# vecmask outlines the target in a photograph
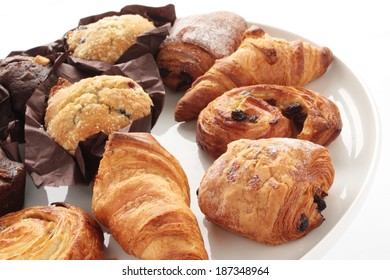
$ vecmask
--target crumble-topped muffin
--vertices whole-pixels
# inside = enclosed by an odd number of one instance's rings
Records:
[[[154,23],[139,15],[127,14],[125,15],[105,17],[93,23],[82,25],[66,34],[65,37],[69,50],[71,51],[73,56],[88,60],[96,60],[108,63],[113,63],[118,60],[125,51],[135,43],[138,36],[145,32],[155,28]]]
[[[130,124],[135,120],[145,117],[151,113],[152,101],[148,94],[144,91],[142,87],[130,78],[122,76],[115,76],[103,75],[90,78],[83,79],[76,83],[72,84],[67,82],[59,81],[61,85],[53,88],[54,92],[49,99],[45,117],[45,124],[47,133],[59,144],[67,150],[70,154],[74,154],[77,147],[78,143],[97,133],[102,131],[107,135],[114,131],[120,130]]]

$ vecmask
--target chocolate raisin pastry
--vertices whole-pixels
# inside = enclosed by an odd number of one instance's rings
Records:
[[[35,259],[44,260],[84,260],[103,259],[104,238],[102,230],[97,222],[86,212],[80,208],[71,204],[58,202],[48,206],[35,206],[23,209],[6,215],[0,218],[0,259],[5,260],[31,260]]]
[[[241,42],[244,33],[247,28],[247,24],[244,18],[232,12],[218,11],[218,12],[189,16],[177,19],[172,28],[169,35],[161,45],[160,50],[157,57],[157,61],[164,84],[169,87],[176,90],[184,90],[188,89],[194,80],[203,74],[214,64],[215,60],[229,55],[235,51]]]
[[[8,125],[8,123],[15,120],[19,121],[18,128],[20,136],[15,136],[19,142],[24,142],[24,135],[23,130],[24,128],[26,103],[33,93],[37,86],[41,84],[48,75],[52,68],[50,60],[42,56],[34,56],[14,55],[0,60],[0,87],[4,88],[0,91],[0,95],[7,94],[8,96],[8,100],[2,100],[3,96],[0,97],[1,103],[8,102],[8,105],[3,104],[1,105],[0,118],[0,139],[5,140],[5,129]]]
[[[175,119],[178,121],[189,121],[197,118],[199,113],[203,109],[214,99],[229,90],[238,87],[260,84],[273,84],[295,86],[303,86],[319,77],[325,73],[333,60],[333,55],[329,48],[325,47],[319,47],[313,44],[299,40],[288,41],[282,38],[273,37],[257,26],[253,26],[246,31],[242,42],[236,51],[230,55],[216,61],[208,71],[194,82],[177,104],[175,112]]]
[[[196,139],[199,146],[214,158],[219,156],[226,151],[227,144],[240,138],[255,139],[277,137],[289,137],[308,140],[318,144],[326,146],[336,139],[342,128],[342,122],[339,110],[335,103],[328,98],[314,91],[301,87],[262,84],[252,86],[237,88],[230,90],[209,103],[207,107],[201,111],[197,121]]]
[[[325,199],[334,179],[334,168],[332,164],[332,159],[326,147],[305,140],[286,138],[270,138],[257,140],[241,139],[230,143],[226,152],[217,159],[206,172],[200,184],[198,195],[199,207],[209,221],[239,235],[270,245],[276,245],[301,238],[322,224],[324,218],[321,213],[326,207]]]
[[[83,79],[76,83],[72,84],[62,81],[55,87],[49,98],[45,118],[45,125],[47,133],[59,144],[71,154],[74,154],[79,142],[99,132],[103,132],[107,135],[129,125],[134,121],[149,115],[151,113],[152,101],[148,94],[144,91],[140,85],[130,78],[122,76],[115,76],[104,75]]]
[[[155,259],[159,260],[170,259],[208,259],[207,254],[197,220],[190,208],[189,184],[185,173],[177,160],[149,133],[123,133],[115,132],[109,135],[93,188],[92,209],[97,220],[110,229],[112,235],[127,253],[141,259]]]
[[[6,155],[0,147],[0,217],[8,213],[12,212],[17,211],[23,208],[25,197],[26,171],[25,166],[23,163],[10,160]]]
[[[135,43],[138,36],[147,31],[154,29],[155,25],[147,19],[139,15],[126,14],[117,16],[117,15],[105,17],[93,23],[82,25],[66,34],[65,37],[67,45],[73,56],[88,60],[96,60],[112,64],[118,60],[125,51]]]

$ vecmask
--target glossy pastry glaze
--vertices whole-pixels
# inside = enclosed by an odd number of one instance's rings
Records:
[[[334,102],[314,91],[300,87],[273,85],[263,84],[233,89],[214,99],[200,114],[197,123],[196,139],[199,146],[213,157],[216,158],[226,151],[227,144],[240,138],[255,139],[277,137],[290,137],[308,140],[318,144],[326,146],[336,139],[341,132],[342,122],[339,110]]]

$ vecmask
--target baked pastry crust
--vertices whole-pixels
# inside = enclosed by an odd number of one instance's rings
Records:
[[[124,52],[135,43],[138,36],[145,32],[155,28],[154,23],[139,15],[126,14],[124,15],[117,15],[105,17],[96,22],[80,26],[77,28],[68,32],[65,36],[67,45],[73,56],[84,59],[101,61],[112,64],[117,61]]]
[[[321,212],[326,206],[324,199],[334,180],[334,170],[331,157],[328,150],[324,147],[305,140],[286,138],[271,138],[255,140],[242,139],[229,143],[227,152],[220,156],[206,172],[201,182],[198,194],[199,207],[209,221],[230,231],[262,243],[273,245],[277,245],[303,237],[315,228],[322,224],[324,218]]]
[[[332,62],[333,56],[329,48],[323,47],[318,47],[310,43],[299,40],[290,41],[280,38],[272,37],[259,27],[253,26],[245,32],[243,41],[237,50],[229,56],[218,60],[215,63],[205,74],[201,76],[193,83],[191,87],[179,101],[175,110],[175,119],[178,121],[187,121],[196,119],[201,110],[205,108],[212,100],[229,90],[238,87],[260,84],[273,84],[299,86],[303,86],[313,80],[324,74]]]
[[[172,27],[170,34],[162,43],[157,57],[157,61],[164,84],[169,87],[178,91],[188,89],[193,81],[197,78],[202,75],[214,64],[215,60],[229,55],[235,51],[241,42],[244,33],[247,28],[247,24],[244,18],[234,13],[225,11],[219,11],[210,13],[190,16],[177,19]]]
[[[207,254],[196,218],[190,208],[189,184],[185,173],[177,160],[157,142],[151,134],[145,133],[123,133],[115,132],[109,135],[93,188],[92,208],[95,216],[102,224],[110,229],[112,235],[126,252],[138,258],[147,259],[208,259]]]
[[[207,107],[203,109],[198,118],[196,136],[198,146],[215,158],[226,152],[227,144],[240,138],[255,139],[277,137],[290,137],[307,140],[326,146],[336,139],[342,130],[342,120],[337,105],[328,98],[314,91],[301,87],[262,84],[252,86],[237,88],[230,90],[209,103]]]
[[[80,208],[67,203],[60,202],[49,206],[36,206],[23,209],[19,211],[8,214],[0,218],[0,259],[15,259],[66,260],[99,259],[103,259],[103,234],[102,230],[96,221],[86,212]]]
[[[55,87],[55,92],[48,101],[45,118],[45,125],[47,133],[59,144],[71,154],[74,154],[79,142],[101,131],[108,135],[111,131],[116,131],[129,125],[135,120],[145,117],[151,113],[152,101],[148,94],[133,80],[127,77],[121,76],[116,76],[102,75],[84,79],[72,85],[61,81],[59,86]]]

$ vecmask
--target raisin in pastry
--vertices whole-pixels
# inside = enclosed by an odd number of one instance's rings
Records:
[[[335,103],[328,98],[314,91],[301,87],[261,84],[252,86],[237,88],[231,90],[218,97],[202,110],[197,121],[196,139],[199,146],[213,157],[217,157],[226,151],[227,144],[240,138],[255,139],[277,137],[288,137],[308,140],[318,144],[326,146],[336,139],[342,130],[342,122],[339,110]]]

